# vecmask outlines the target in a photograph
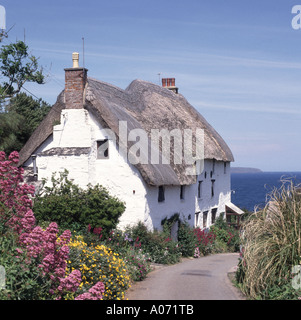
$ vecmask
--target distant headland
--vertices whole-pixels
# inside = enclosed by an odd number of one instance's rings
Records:
[[[231,167],[231,173],[258,173],[263,172],[263,171],[257,168],[241,167]]]

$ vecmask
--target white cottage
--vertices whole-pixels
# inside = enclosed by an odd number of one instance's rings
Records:
[[[221,213],[239,215],[243,212],[231,203],[230,164],[234,160],[230,149],[221,137],[178,91],[174,79],[162,79],[162,86],[136,79],[124,90],[107,83],[87,77],[87,69],[78,67],[78,53],[73,55],[74,66],[65,70],[65,89],[58,97],[57,101],[21,151],[19,165],[32,170],[37,180],[45,178],[50,180],[52,173],[68,169],[70,177],[75,183],[84,188],[89,184],[100,184],[106,187],[111,194],[126,202],[126,210],[120,219],[119,228],[142,221],[150,230],[161,229],[161,221],[178,213],[193,226],[209,227]]]

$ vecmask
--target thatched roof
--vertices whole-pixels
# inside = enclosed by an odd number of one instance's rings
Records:
[[[135,80],[124,90],[107,83],[88,78],[85,94],[85,101],[84,108],[91,112],[103,126],[111,129],[119,138],[119,121],[127,121],[128,131],[140,128],[150,134],[151,129],[166,129],[170,131],[173,129],[190,129],[193,131],[196,129],[203,129],[205,133],[205,159],[215,159],[221,161],[234,161],[231,151],[219,134],[210,125],[187,101],[181,94],[176,94],[165,88],[142,80]],[[182,185],[195,183],[196,179],[194,175],[185,175],[186,164],[173,164],[171,160],[171,165],[165,164],[137,164],[136,166],[147,183],[151,185]],[[54,106],[41,124],[33,134],[20,153],[20,165],[22,165],[41,144],[52,134],[53,122],[59,120],[61,110],[65,108],[63,96],[65,92],[62,92]],[[149,151],[151,147],[151,143],[149,143]],[[173,153],[173,147],[170,152]]]

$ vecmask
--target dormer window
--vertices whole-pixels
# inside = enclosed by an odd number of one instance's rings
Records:
[[[106,139],[100,140],[97,141],[97,159],[108,159],[109,157],[109,141],[106,137]]]

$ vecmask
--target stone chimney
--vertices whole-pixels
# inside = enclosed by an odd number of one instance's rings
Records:
[[[162,86],[165,87],[170,90],[177,94],[178,93],[178,89],[175,85],[175,78],[162,78]]]
[[[79,53],[75,52],[72,55],[73,67],[64,69],[65,71],[65,99],[66,109],[82,109],[83,107],[84,99],[83,95],[87,79],[87,69],[79,67]]]

